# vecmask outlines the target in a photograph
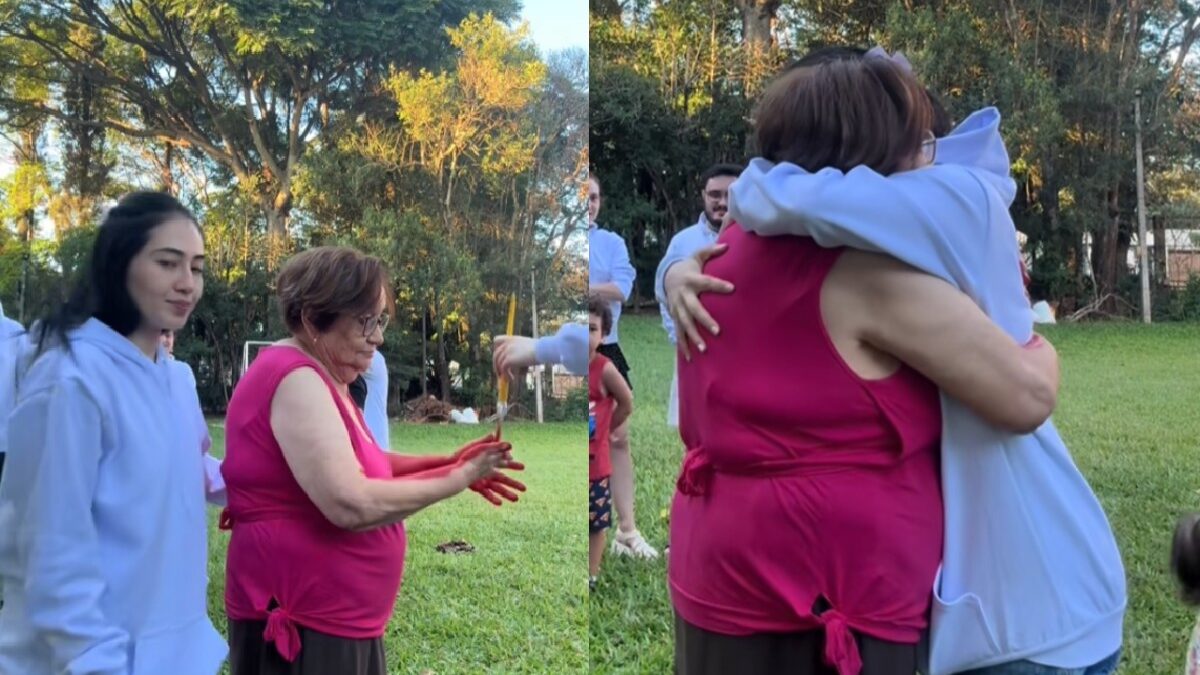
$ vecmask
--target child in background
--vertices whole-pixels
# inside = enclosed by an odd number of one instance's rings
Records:
[[[1192,513],[1179,518],[1175,532],[1171,554],[1171,567],[1180,585],[1180,593],[1184,602],[1190,606],[1200,606],[1200,513]],[[1191,634],[1186,659],[1184,675],[1200,675],[1200,619]]]
[[[592,297],[589,301],[589,362],[588,377],[589,399],[589,589],[594,589],[606,541],[605,531],[612,526],[610,484],[611,468],[609,451],[611,432],[627,420],[633,409],[633,394],[616,367],[609,359],[597,352],[598,346],[612,329],[612,315],[607,303]]]

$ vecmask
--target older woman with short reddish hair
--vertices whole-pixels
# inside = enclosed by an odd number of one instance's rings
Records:
[[[239,675],[286,673],[337,673],[341,675],[383,675],[386,671],[382,639],[399,590],[405,557],[405,519],[424,508],[471,488],[498,504],[500,496],[515,501],[523,486],[500,471],[524,468],[511,459],[510,446],[487,436],[447,456],[411,457],[382,451],[350,396],[348,385],[369,368],[389,320],[391,304],[386,271],[381,261],[350,248],[324,247],[302,252],[288,262],[276,281],[280,309],[291,336],[262,351],[237,385],[228,409],[226,429],[227,453],[222,469],[230,503],[221,526],[232,530],[227,563],[226,607],[229,618],[232,673]]]

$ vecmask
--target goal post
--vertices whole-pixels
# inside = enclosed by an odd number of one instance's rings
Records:
[[[241,370],[239,374],[239,378],[244,375],[253,359],[262,348],[274,344],[273,341],[245,341],[243,348],[243,358]]]

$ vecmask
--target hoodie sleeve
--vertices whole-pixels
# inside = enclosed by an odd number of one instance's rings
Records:
[[[30,397],[13,412],[8,429],[10,448],[19,448],[6,463],[4,488],[17,513],[21,514],[15,538],[17,563],[24,572],[28,620],[51,654],[51,672],[67,675],[127,675],[129,668],[129,635],[106,619],[99,602],[106,590],[100,567],[104,563],[91,510],[102,457],[102,417],[100,407],[82,383],[72,377]]]
[[[844,246],[889,255],[917,268],[951,281],[970,294],[984,270],[981,256],[987,249],[979,243],[992,240],[989,199],[995,199],[981,181],[963,167],[937,166],[887,177],[861,166],[846,173],[830,168],[811,174],[792,164],[780,164],[767,168],[757,159],[731,190],[730,209],[733,219],[745,230],[763,236],[794,235],[810,236],[823,248]]]
[[[975,289],[982,283],[984,242],[999,234],[991,229],[1006,226],[1016,234],[1010,219],[1005,223],[993,222],[994,206],[1008,206],[1015,196],[1015,184],[1010,175],[1008,155],[999,131],[1000,115],[994,107],[975,112],[946,137],[938,141],[936,166],[885,177],[864,166],[844,173],[833,168],[810,173],[791,163],[775,164],[756,158],[730,190],[730,217],[745,230],[762,236],[793,235],[811,236],[822,247],[846,246],[891,255],[917,268],[949,280],[978,299]]]
[[[574,375],[586,375],[588,371],[588,329],[586,324],[567,323],[553,336],[545,336],[538,339],[535,345],[535,354],[538,362],[542,364],[562,364]]]

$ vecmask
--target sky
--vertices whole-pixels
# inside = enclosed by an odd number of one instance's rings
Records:
[[[544,51],[555,51],[570,47],[580,47],[587,52],[589,44],[588,33],[589,22],[588,5],[586,0],[524,0],[522,17],[530,23],[531,39]]]

